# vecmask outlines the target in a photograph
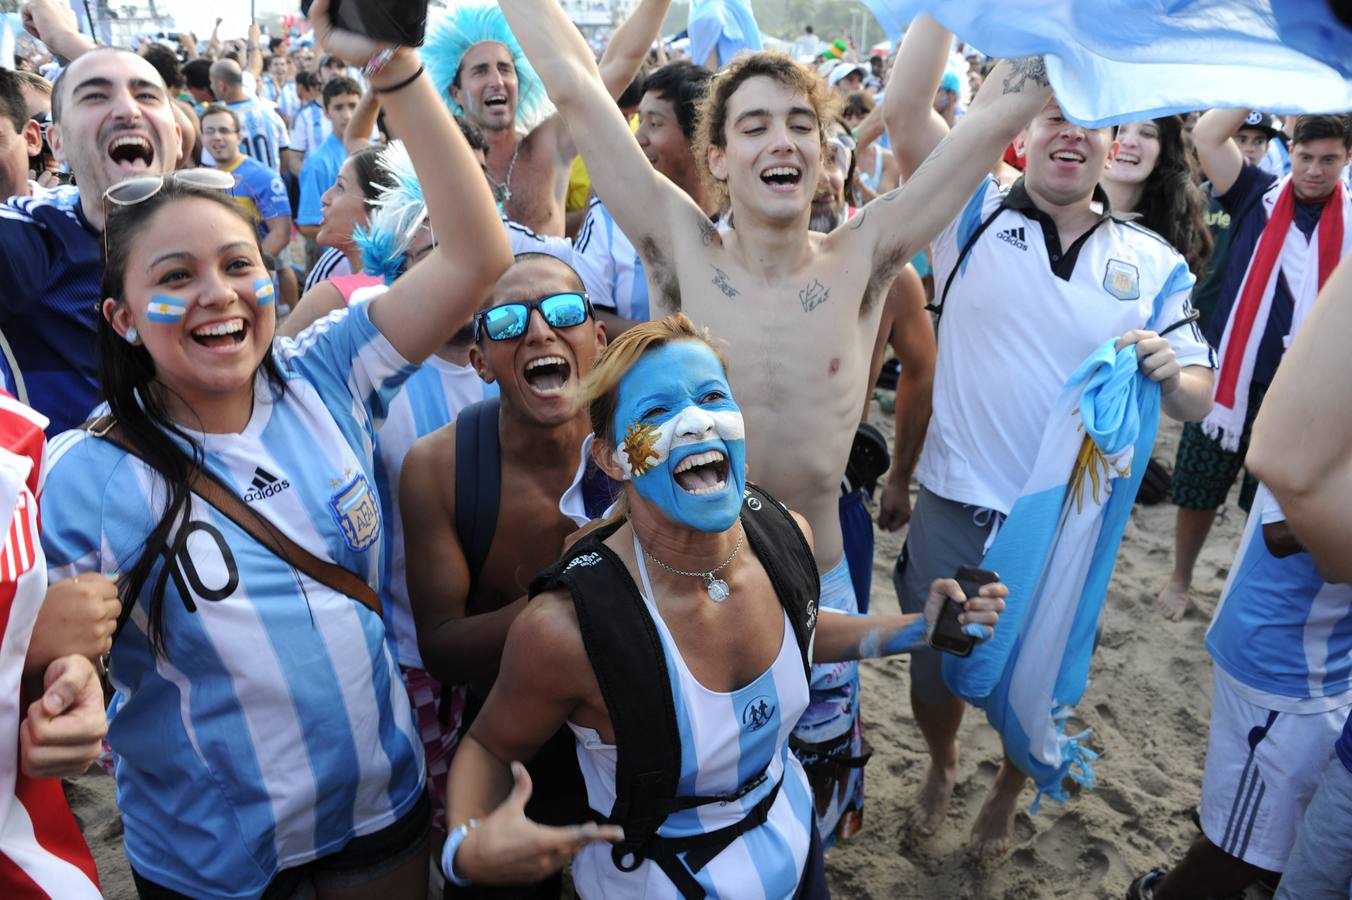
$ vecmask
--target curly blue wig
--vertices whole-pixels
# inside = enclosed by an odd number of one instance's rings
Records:
[[[366,226],[354,227],[352,238],[355,245],[361,250],[364,272],[383,279],[386,285],[392,284],[405,270],[407,251],[418,231],[428,219],[423,191],[405,147],[400,141],[391,141],[378,157],[378,165],[384,174]]]
[[[518,94],[515,120],[518,133],[524,136],[553,114],[554,110],[543,85],[511,31],[500,9],[495,5],[465,5],[452,8],[430,21],[421,55],[429,74],[442,93],[445,101],[455,115],[463,114],[464,110],[451,96],[450,90],[457,77],[463,57],[472,46],[485,41],[493,41],[505,45],[513,58],[518,80]]]

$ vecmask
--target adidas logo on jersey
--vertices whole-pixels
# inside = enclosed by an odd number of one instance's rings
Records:
[[[1020,227],[1010,228],[997,233],[997,238],[1008,243],[1022,251],[1026,251],[1028,248],[1025,235],[1025,228],[1021,226]]]
[[[1028,238],[1023,237],[1023,225],[1016,228],[1008,228],[1004,231],[996,231],[995,236],[1008,245],[1016,247],[1020,250],[1028,250]]]
[[[273,496],[291,487],[289,480],[279,478],[261,467],[257,467],[249,489],[245,493],[243,499],[247,502],[256,502]]]

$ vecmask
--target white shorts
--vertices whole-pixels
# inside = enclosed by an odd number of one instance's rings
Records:
[[[1307,805],[1330,758],[1349,714],[1346,706],[1309,715],[1265,709],[1244,699],[1232,686],[1230,677],[1217,668],[1214,672],[1210,735],[1202,789],[1201,826],[1207,838],[1227,854],[1269,871],[1283,872]]]

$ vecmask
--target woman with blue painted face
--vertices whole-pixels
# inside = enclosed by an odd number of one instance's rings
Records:
[[[501,884],[535,880],[573,860],[572,877],[581,897],[825,897],[826,890],[808,780],[788,746],[789,735],[807,704],[809,663],[881,656],[921,647],[945,597],[964,603],[963,623],[993,626],[1003,605],[1005,586],[993,583],[968,600],[954,581],[936,580],[924,616],[858,616],[816,611],[819,583],[806,522],[748,481],[743,418],[729,387],[725,362],[706,334],[680,314],[634,327],[610,345],[583,386],[594,432],[593,459],[626,489],[617,509],[531,584],[532,603],[511,628],[497,682],[459,751],[449,779],[448,822],[454,827],[441,861],[451,881]],[[522,813],[532,786],[520,763],[565,723],[574,734],[594,822],[564,829],[539,826]]]

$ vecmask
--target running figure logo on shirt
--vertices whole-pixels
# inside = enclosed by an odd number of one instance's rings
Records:
[[[343,534],[346,545],[353,551],[364,551],[377,541],[380,535],[380,515],[374,492],[364,474],[357,473],[331,496],[329,505]]]
[[[770,703],[767,696],[761,695],[752,699],[744,709],[742,716],[743,724],[747,731],[754,732],[759,730],[771,722],[776,711],[776,707]]]

